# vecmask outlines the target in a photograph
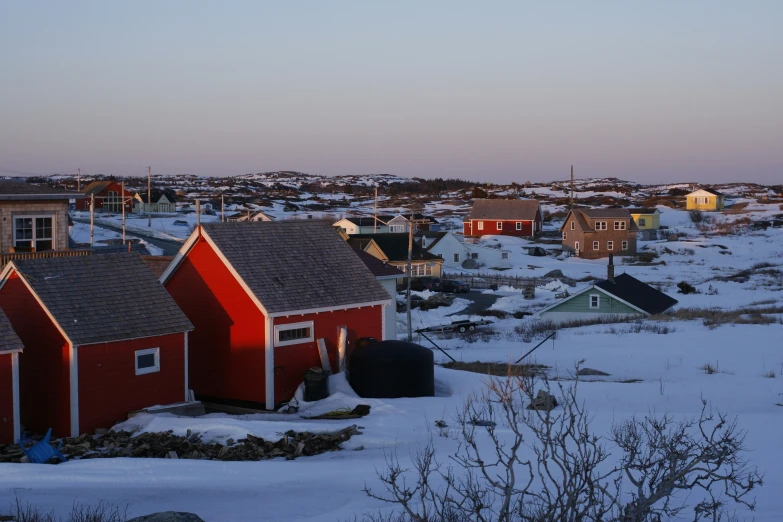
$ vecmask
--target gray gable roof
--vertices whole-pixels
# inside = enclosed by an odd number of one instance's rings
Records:
[[[210,223],[202,225],[203,230],[270,314],[389,301],[389,295],[349,245],[326,222],[288,220],[275,222]]]
[[[523,220],[535,220],[539,208],[539,204],[538,200],[524,199],[478,199],[473,201],[473,205],[469,219]]]
[[[80,199],[84,197],[83,193],[66,191],[60,188],[43,185],[35,185],[20,181],[10,180],[0,180],[0,200],[58,200]]]
[[[193,330],[193,326],[139,255],[134,253],[110,254],[94,254],[89,256],[20,260],[12,261],[18,273],[27,281],[72,342],[77,345],[107,342],[163,335]]]
[[[0,308],[0,353],[14,351],[23,349],[23,345],[22,342],[13,329],[5,313]]]

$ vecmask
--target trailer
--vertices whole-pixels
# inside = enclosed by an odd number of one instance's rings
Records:
[[[477,327],[493,324],[493,321],[485,320],[474,321],[466,320],[460,320],[459,321],[455,321],[446,324],[418,329],[417,328],[416,333],[434,332],[449,332],[456,331],[460,333],[472,332],[476,330]]]

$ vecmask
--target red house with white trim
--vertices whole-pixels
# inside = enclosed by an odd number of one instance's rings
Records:
[[[192,325],[141,258],[136,253],[124,253],[10,261],[0,275],[0,306],[25,347],[19,358],[20,421],[26,431],[43,433],[51,427],[56,437],[74,436],[100,428],[110,428],[117,420],[124,420],[129,412],[160,404],[178,403],[187,400],[187,341]]]
[[[123,188],[121,184],[115,181],[108,180],[104,181],[93,181],[81,190],[84,198],[76,200],[76,210],[89,210],[91,202],[91,198],[94,198],[95,206],[95,210],[104,210],[110,212],[121,213],[123,204],[127,213],[132,212],[133,206],[133,193]]]
[[[22,351],[23,345],[4,313],[0,309],[0,444],[12,444],[18,441],[20,436],[20,423],[19,390],[18,386],[19,376],[19,355]]]
[[[383,339],[384,307],[391,305],[390,296],[356,254],[328,224],[317,221],[247,222],[202,224],[190,237],[160,279],[196,328],[190,339],[190,385],[198,399],[274,409],[275,405],[290,400],[308,368],[322,365],[317,341],[322,338],[333,373],[340,367],[341,330],[347,334],[344,345],[349,352],[355,339],[366,337]]]
[[[479,199],[474,201],[470,216],[463,223],[463,232],[466,237],[478,237],[486,235],[504,235],[522,237],[536,237],[542,233],[542,215],[539,202],[535,200],[511,199]]]

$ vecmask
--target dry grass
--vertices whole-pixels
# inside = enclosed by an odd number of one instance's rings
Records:
[[[708,363],[700,367],[700,371],[701,370],[706,374],[710,375],[718,373],[718,371],[717,366],[713,366],[712,364]]]
[[[503,363],[481,362],[477,361],[473,362],[461,362],[449,362],[442,365],[444,368],[496,376],[529,376],[542,374],[548,367],[543,365],[535,364],[519,364],[521,365]]]
[[[766,325],[780,322],[780,318],[774,316],[778,314],[783,314],[783,306],[749,307],[745,307],[733,310],[727,310],[712,308],[681,308],[652,318],[659,320],[702,320],[704,325],[711,328],[727,324],[745,324]]]
[[[775,378],[776,376],[775,372],[771,370],[761,375],[764,377],[767,378]]]

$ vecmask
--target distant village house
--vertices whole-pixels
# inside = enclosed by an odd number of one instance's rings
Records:
[[[505,235],[521,237],[532,237],[539,236],[542,232],[542,215],[539,202],[535,200],[519,199],[478,199],[473,201],[473,205],[470,215],[463,223],[463,232],[465,237],[478,237],[486,235]]]
[[[622,256],[636,255],[638,228],[627,209],[613,208],[590,209],[586,208],[575,208],[569,211],[561,228],[563,250],[583,258],[592,259],[607,257],[611,254]]]

